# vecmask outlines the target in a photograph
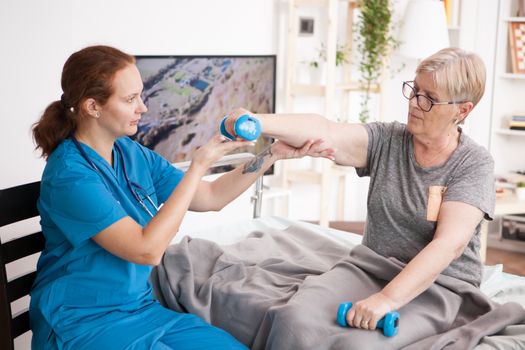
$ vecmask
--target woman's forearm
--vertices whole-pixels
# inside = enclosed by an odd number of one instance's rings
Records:
[[[211,198],[213,198],[215,210],[219,210],[235,199],[254,183],[259,176],[262,176],[265,171],[277,160],[271,151],[271,145],[262,152],[246,163],[227,173],[217,179],[211,184],[212,194]]]
[[[263,134],[281,140],[294,147],[301,147],[307,140],[316,139],[322,139],[329,143],[331,139],[330,130],[330,121],[322,116],[315,114],[255,114],[260,121]]]
[[[444,240],[436,239],[430,243],[408,263],[402,271],[389,283],[385,286],[381,292],[383,294],[393,301],[396,309],[405,305],[429,288],[439,275],[456,257],[456,249]]]
[[[159,262],[165,250],[179,229],[183,218],[198,187],[201,180],[208,168],[192,163],[190,167],[181,181],[159,211],[143,229],[144,250],[151,256],[153,260]]]

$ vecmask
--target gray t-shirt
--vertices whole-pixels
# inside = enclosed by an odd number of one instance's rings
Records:
[[[423,249],[433,238],[437,225],[437,217],[442,201],[460,201],[480,209],[485,215],[485,219],[492,220],[495,205],[494,172],[493,159],[487,150],[477,144],[465,134],[461,134],[458,147],[444,164],[435,167],[423,168],[416,162],[413,146],[413,138],[403,123],[372,123],[365,125],[369,138],[367,160],[367,167],[356,169],[358,176],[370,176],[367,221],[363,244],[385,257],[393,257],[407,263]],[[463,254],[446,268],[443,273],[479,286],[482,276],[482,266],[479,253],[480,243],[480,222]]]

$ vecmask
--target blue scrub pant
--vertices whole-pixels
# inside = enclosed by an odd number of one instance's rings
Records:
[[[188,316],[183,325],[179,325],[173,329],[167,332],[155,343],[151,349],[158,350],[182,349],[187,350],[210,349],[224,350],[228,349],[235,350],[246,350],[247,348],[226,332],[216,327],[209,325],[199,318],[192,315],[186,315]]]
[[[105,316],[106,321],[101,324],[99,319],[96,326],[87,320],[78,325],[78,329],[83,327],[86,331],[67,342],[62,344],[57,344],[59,349],[91,349],[98,350],[102,349],[143,350],[147,349],[160,350],[170,349],[185,350],[207,349],[228,350],[247,350],[247,348],[228,333],[207,323],[196,315],[180,313],[164,308],[158,302],[143,309],[132,312],[112,312],[112,317]]]

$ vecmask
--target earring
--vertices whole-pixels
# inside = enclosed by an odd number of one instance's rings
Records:
[[[96,114],[96,118],[100,118],[100,112],[97,111]]]

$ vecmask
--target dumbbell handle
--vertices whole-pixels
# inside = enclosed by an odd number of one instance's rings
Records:
[[[254,141],[260,136],[261,132],[261,127],[260,123],[258,119],[248,114],[244,114],[238,118],[235,122],[234,129],[234,133],[238,136],[246,140],[250,141]],[[227,116],[221,120],[220,128],[221,134],[230,139],[235,140],[234,136],[227,132],[225,125],[225,123]]]
[[[383,329],[383,334],[388,337],[392,337],[398,333],[399,323],[399,314],[396,310],[388,313],[382,318],[377,322],[376,328],[380,328]],[[347,327],[349,326],[346,320],[346,316],[348,311],[352,308],[352,302],[347,302],[345,303],[341,303],[338,309],[337,316],[337,321],[340,326]]]

